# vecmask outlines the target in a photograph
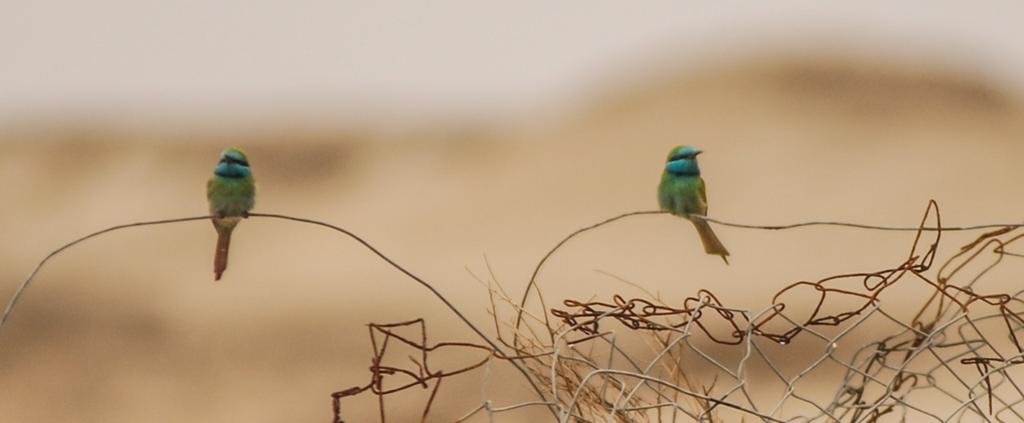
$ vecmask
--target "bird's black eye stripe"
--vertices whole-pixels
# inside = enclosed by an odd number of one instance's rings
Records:
[[[674,161],[684,159],[688,159],[696,157],[696,154],[682,154],[680,155],[675,155],[669,158],[669,161]]]
[[[236,159],[232,157],[223,157],[220,161],[220,163],[225,163],[240,164],[240,165],[248,167],[249,165],[247,161],[241,160]]]

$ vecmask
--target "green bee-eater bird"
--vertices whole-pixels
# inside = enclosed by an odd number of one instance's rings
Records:
[[[661,209],[686,218],[692,222],[698,232],[706,253],[720,256],[728,264],[728,251],[712,230],[708,222],[698,218],[691,220],[690,215],[706,216],[708,207],[704,181],[701,177],[696,156],[703,152],[690,146],[678,146],[670,150],[658,189],[659,204]]]
[[[215,168],[213,176],[209,180],[207,186],[207,193],[210,214],[215,217],[211,219],[218,235],[214,264],[215,280],[219,280],[226,269],[231,235],[235,227],[243,217],[247,217],[249,211],[253,208],[255,199],[255,190],[254,179],[247,159],[244,153],[236,148],[228,148],[222,152],[219,162]]]

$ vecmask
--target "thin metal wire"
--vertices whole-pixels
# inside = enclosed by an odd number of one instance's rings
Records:
[[[4,326],[15,306],[18,302],[29,285],[34,279],[38,272],[54,257],[68,249],[80,243],[97,236],[117,230],[135,227],[157,225],[210,219],[210,216],[197,216],[192,217],[139,222],[112,226],[83,236],[63,245],[47,254],[33,269],[26,279],[21,283],[9,300],[0,319],[0,330]]]
[[[770,306],[758,312],[727,306],[709,290],[699,290],[694,296],[668,302],[655,296],[630,298],[615,294],[607,300],[562,300],[559,308],[547,309],[536,283],[543,265],[573,237],[630,216],[664,213],[656,211],[631,212],[579,229],[562,240],[537,263],[522,299],[512,300],[490,271],[487,286],[497,338],[491,339],[438,291],[350,231],[324,222],[276,214],[253,214],[249,216],[290,220],[329,228],[351,237],[405,275],[428,289],[481,338],[483,342],[428,342],[426,323],[421,319],[369,326],[372,354],[369,382],[332,394],[335,422],[342,422],[342,402],[372,392],[377,401],[381,421],[387,421],[387,400],[410,390],[426,390],[430,393],[420,412],[421,421],[440,413],[436,404],[446,401],[445,387],[483,371],[486,386],[492,362],[510,363],[525,377],[540,399],[496,406],[483,390],[484,400],[459,417],[459,422],[484,413],[490,421],[503,414],[536,407],[548,409],[559,422],[732,421],[740,419],[765,422],[794,421],[876,422],[881,420],[980,421],[1024,421],[1024,381],[1018,380],[1024,360],[1024,293],[981,293],[976,286],[997,268],[1024,261],[1010,249],[1024,238],[1019,224],[991,224],[955,227],[943,227],[936,203],[931,202],[918,227],[896,227],[825,221],[778,225],[751,225],[706,219],[715,224],[745,229],[782,230],[822,225],[874,230],[917,232],[909,252],[897,265],[883,270],[844,274],[786,285],[773,296]],[[118,229],[209,219],[199,216],[112,226],[71,241],[45,256],[16,290],[0,318],[1,329],[31,282],[52,258],[83,241]],[[959,249],[939,266],[934,266],[943,232],[992,229]],[[477,357],[453,368],[436,370],[437,355],[457,351]],[[399,345],[417,352],[403,364],[393,364],[390,357]],[[920,298],[888,295],[894,285],[925,292]],[[536,314],[525,306],[532,292],[538,296],[542,309]],[[764,399],[766,378],[779,387],[775,398]],[[508,306],[515,317],[502,324],[498,307]],[[905,318],[911,301],[921,301],[916,313]],[[641,355],[635,350],[637,341],[651,350]],[[503,353],[500,345],[513,346],[514,354]],[[507,339],[500,329],[506,326],[512,330]],[[821,354],[805,354],[816,347]],[[795,300],[810,295],[811,302]]]
[[[453,304],[429,283],[410,272],[362,238],[343,228],[322,221],[280,214],[262,213],[248,213],[245,217],[256,217],[281,219],[310,224],[331,229],[346,235],[359,243],[393,267],[428,290],[441,301],[464,323],[487,344],[492,348],[493,354],[505,357],[504,353],[499,346],[474,324]],[[208,215],[191,217],[146,221],[117,225],[87,234],[63,245],[52,251],[45,256],[18,287],[8,302],[0,319],[0,331],[7,322],[11,314],[26,290],[33,281],[38,273],[52,258],[85,241],[101,235],[119,230],[137,227],[150,226],[203,220],[207,220],[213,217]],[[529,376],[526,370],[517,361],[509,360],[512,365],[525,377],[527,381],[542,400],[546,401],[544,391],[539,388]]]

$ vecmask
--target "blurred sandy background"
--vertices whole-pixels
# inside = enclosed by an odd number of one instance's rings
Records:
[[[320,2],[274,4],[185,2],[178,5],[107,0],[96,3],[36,2],[0,6],[0,240],[0,296],[6,298],[45,254],[82,233],[125,222],[204,214],[204,186],[222,147],[236,145],[248,150],[258,183],[257,211],[322,219],[354,231],[433,284],[487,328],[486,294],[466,270],[486,274],[485,256],[507,289],[521,293],[534,263],[559,239],[576,228],[623,212],[656,208],[655,190],[666,150],[681,142],[699,146],[713,216],[736,222],[769,224],[824,219],[914,226],[931,197],[939,201],[946,224],[1019,221],[1024,149],[1022,7],[1010,1],[970,5],[874,2],[817,7],[814,2],[692,4],[668,1],[641,7],[599,2],[529,2],[496,8],[465,1],[379,5]],[[370,352],[365,324],[427,317],[432,340],[473,340],[472,335],[424,290],[338,234],[290,222],[262,219],[245,221],[235,233],[229,270],[221,284],[211,282],[214,231],[206,221],[119,231],[71,249],[42,271],[0,337],[0,413],[5,421],[127,422],[132,421],[264,422],[329,420],[331,392],[367,383]],[[901,261],[913,235],[828,229],[764,232],[715,229],[734,254],[731,267],[703,254],[689,224],[667,216],[630,219],[575,241],[554,260],[540,281],[549,299],[602,297],[631,290],[594,270],[612,272],[673,299],[709,287],[729,304],[760,310],[783,284],[838,273],[881,269]],[[482,393],[478,374],[444,388],[434,421],[449,421],[489,396],[507,404],[530,397],[512,372]],[[350,422],[373,421],[376,401],[366,396],[344,404]],[[1004,292],[1020,284],[1013,275],[998,273],[981,288]],[[417,403],[391,412],[396,421],[413,421]],[[949,235],[947,253],[970,235]],[[510,413],[507,421],[522,421],[530,412]]]

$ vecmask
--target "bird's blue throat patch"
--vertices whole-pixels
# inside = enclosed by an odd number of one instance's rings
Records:
[[[681,175],[700,175],[700,171],[697,162],[694,158],[686,158],[682,159],[671,161],[666,164],[666,170],[672,174]]]
[[[243,178],[251,175],[251,171],[250,168],[241,164],[226,161],[218,164],[215,169],[214,173],[218,176],[225,178]]]

